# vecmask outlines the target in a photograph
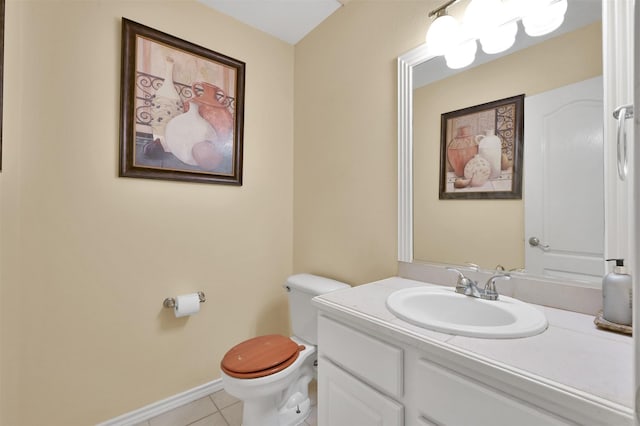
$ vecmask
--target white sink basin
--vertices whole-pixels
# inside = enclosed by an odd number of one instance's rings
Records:
[[[521,301],[501,295],[497,301],[490,301],[471,297],[456,293],[453,288],[443,287],[415,287],[396,291],[389,296],[386,303],[389,310],[397,317],[415,325],[436,331],[458,335],[485,338],[516,338],[533,336],[542,332],[546,329],[548,324],[543,312]]]

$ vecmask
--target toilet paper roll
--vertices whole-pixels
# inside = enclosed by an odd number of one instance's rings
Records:
[[[177,318],[185,316],[192,315],[199,312],[200,306],[200,301],[199,297],[197,293],[188,294],[177,296],[174,311],[176,319]]]

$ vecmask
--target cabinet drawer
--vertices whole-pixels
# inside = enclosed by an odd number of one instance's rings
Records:
[[[501,392],[428,361],[421,359],[418,363],[416,371],[419,410],[424,419],[434,424],[459,425],[475,425],[510,426],[516,425],[524,426],[569,425],[565,422],[549,413],[523,402],[518,401]]]
[[[318,320],[318,346],[320,354],[327,357],[340,366],[358,376],[366,382],[392,396],[401,397],[403,393],[403,350],[393,346],[321,315]]]

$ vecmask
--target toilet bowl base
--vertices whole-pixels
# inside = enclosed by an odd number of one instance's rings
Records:
[[[304,399],[298,398],[294,395],[278,410],[272,398],[265,398],[245,400],[243,404],[243,417],[242,426],[297,426],[303,424],[305,420],[309,417],[311,410],[311,406],[309,398]]]
[[[309,398],[304,396],[300,392],[288,399],[290,400],[279,410],[280,426],[297,426],[303,424],[305,420],[309,417],[311,410],[311,403]]]

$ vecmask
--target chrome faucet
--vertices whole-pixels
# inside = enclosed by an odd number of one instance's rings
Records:
[[[495,284],[495,279],[503,279],[508,280],[512,277],[507,273],[497,273],[488,279],[480,296],[482,299],[494,301],[499,299],[499,294],[496,289]]]
[[[458,273],[458,278],[455,289],[456,293],[458,293],[473,297],[480,297],[480,292],[477,286],[476,282],[467,277],[459,270],[451,267],[445,268],[450,271]]]
[[[512,277],[507,273],[498,273],[490,277],[482,290],[478,288],[477,283],[463,274],[460,270],[450,267],[445,268],[450,271],[458,273],[458,278],[455,289],[456,293],[463,294],[470,297],[480,298],[486,300],[494,301],[499,299],[499,294],[496,289],[495,284],[495,279],[509,279]]]

